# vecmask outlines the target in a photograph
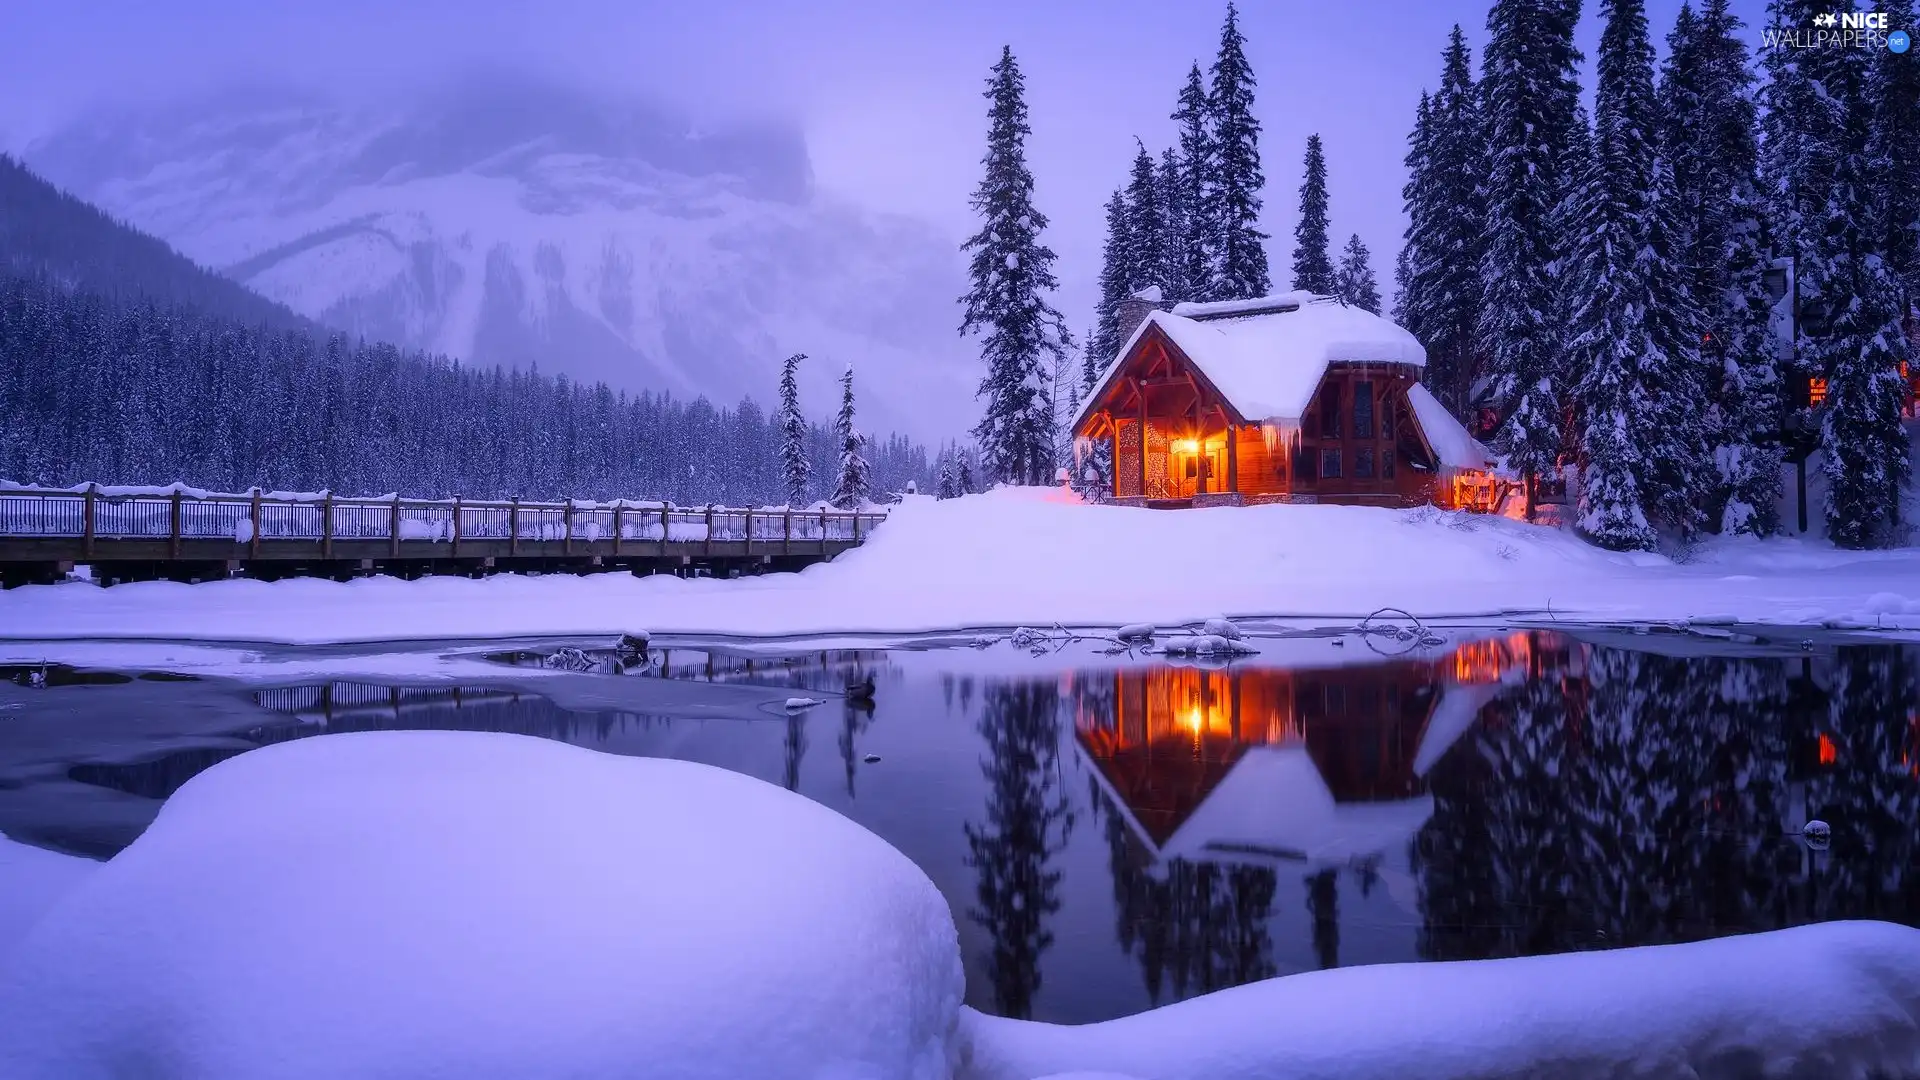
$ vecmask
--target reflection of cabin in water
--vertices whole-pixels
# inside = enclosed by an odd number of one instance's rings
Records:
[[[1086,398],[1072,425],[1080,455],[1102,440],[1112,448],[1112,495],[1120,502],[1158,506],[1229,505],[1281,501],[1400,506],[1429,502],[1491,510],[1498,494],[1486,451],[1419,381],[1426,359],[1423,347],[1408,332],[1387,319],[1329,297],[1295,292],[1254,300],[1157,308],[1158,290],[1150,290],[1122,305],[1122,321],[1132,334]]]
[[[1440,658],[1319,669],[1161,667],[1100,673],[1080,692],[1075,734],[1108,797],[1157,858],[1298,863],[1305,867],[1367,859],[1411,838],[1433,812],[1423,778],[1447,748],[1469,728],[1505,673],[1528,662],[1529,639],[1517,636],[1467,645]]]

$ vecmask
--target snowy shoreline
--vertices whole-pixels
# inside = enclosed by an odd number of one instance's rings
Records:
[[[155,582],[101,589],[75,582],[0,592],[0,639],[136,638],[298,644],[616,634],[630,630],[768,638],[853,633],[903,636],[1029,625],[1184,624],[1218,615],[1352,624],[1380,607],[1400,607],[1424,619],[1458,622],[1564,621],[1582,623],[1728,622],[1920,634],[1920,548],[1849,553],[1812,539],[1719,539],[1703,545],[1684,564],[1659,555],[1601,551],[1562,531],[1495,518],[1418,510],[1292,505],[1169,512],[1076,504],[1056,490],[1027,488],[947,501],[909,498],[864,547],[798,573],[725,580],[626,575],[354,580],[225,581],[195,585]]]

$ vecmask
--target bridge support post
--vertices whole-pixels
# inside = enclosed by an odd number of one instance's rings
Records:
[[[322,556],[323,560],[331,560],[333,555],[333,542],[334,526],[332,508],[333,499],[330,490],[322,492],[321,506],[322,524],[321,536]]]
[[[390,521],[390,557],[397,559],[400,553],[401,527],[401,501],[397,492],[392,502]]]
[[[182,495],[177,486],[171,494],[170,508],[169,558],[177,561],[180,557],[182,523]]]
[[[458,559],[462,528],[462,520],[461,498],[457,493],[452,499],[452,520],[451,535],[452,557]]]
[[[519,496],[514,496],[510,499],[509,518],[509,552],[510,556],[518,554],[519,538]]]
[[[713,504],[708,503],[705,508],[705,538],[703,550],[704,554],[711,555],[712,551],[714,528],[714,519]]]
[[[568,556],[572,555],[573,523],[573,502],[570,497],[563,501],[563,555]]]
[[[93,555],[96,526],[96,505],[98,484],[91,482],[87,485],[83,507],[83,555],[90,560]]]
[[[250,489],[250,531],[249,558],[257,560],[259,551],[261,524],[261,491],[257,486]]]
[[[613,552],[615,556],[620,555],[622,542],[622,525],[623,505],[622,501],[615,501],[612,517],[613,539]]]

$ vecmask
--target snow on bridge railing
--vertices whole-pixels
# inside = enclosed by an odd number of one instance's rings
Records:
[[[180,485],[145,487],[86,485],[58,488],[0,484],[0,536],[18,538],[149,539],[230,539],[243,544],[256,539],[433,541],[438,542],[497,539],[578,542],[610,540],[694,542],[713,541],[861,541],[887,517],[884,510],[845,511],[828,508],[677,506],[669,502],[629,500],[540,502],[515,500],[411,499],[392,494],[354,498],[323,492],[212,492]]]

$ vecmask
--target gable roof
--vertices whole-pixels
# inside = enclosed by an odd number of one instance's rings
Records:
[[[1408,388],[1408,398],[1422,433],[1442,467],[1457,469],[1486,470],[1494,458],[1492,453],[1471,434],[1423,384],[1416,383]]]
[[[1425,350],[1410,333],[1389,320],[1328,296],[1295,291],[1252,300],[1205,304],[1177,304],[1172,311],[1153,311],[1107,366],[1071,423],[1077,429],[1105,394],[1142,337],[1156,328],[1183,353],[1241,416],[1250,422],[1296,423],[1305,412],[1328,366],[1336,362],[1373,362],[1425,367]]]

